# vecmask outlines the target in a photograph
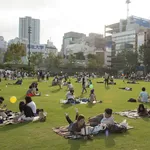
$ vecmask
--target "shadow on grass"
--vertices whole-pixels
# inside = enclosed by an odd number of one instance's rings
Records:
[[[50,92],[55,93],[56,93],[60,91],[62,89],[57,89]]]
[[[17,128],[22,127],[30,123],[31,122],[27,122],[25,123],[13,124],[2,126],[0,128],[0,132],[3,131],[4,132],[10,130],[16,129]]]
[[[110,86],[105,86],[105,89],[108,90],[110,89]]]
[[[82,146],[86,144],[87,142],[87,140],[68,140],[68,144],[70,144],[70,150],[79,150],[80,148],[80,146]]]
[[[89,102],[88,102],[86,106],[86,107],[91,108],[96,105],[94,104],[93,104]]]
[[[66,109],[72,106],[72,104],[63,104],[60,106],[64,109]]]
[[[103,134],[105,133],[102,133],[93,137],[93,140],[97,140],[102,139],[100,140],[104,139],[106,149],[107,148],[111,148],[115,146],[116,145],[115,138],[118,137],[123,137],[124,139],[124,136],[130,134],[127,132],[122,134],[121,133],[119,134],[112,134],[107,137]],[[86,145],[87,142],[92,142],[92,139],[91,141],[87,140],[68,140],[68,144],[70,144],[70,150],[79,150],[81,146]]]

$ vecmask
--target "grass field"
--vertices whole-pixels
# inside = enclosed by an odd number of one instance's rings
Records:
[[[68,140],[63,138],[56,134],[52,132],[52,127],[62,126],[67,124],[67,123],[64,117],[65,112],[69,113],[71,118],[73,119],[75,114],[74,108],[77,107],[80,113],[84,114],[87,118],[103,112],[105,108],[112,108],[114,112],[119,111],[137,108],[139,103],[129,103],[126,101],[130,98],[137,98],[142,86],[146,87],[148,92],[150,93],[150,83],[140,82],[140,84],[132,85],[128,85],[124,83],[120,80],[116,80],[117,85],[113,86],[106,90],[103,84],[97,84],[96,81],[100,81],[100,79],[94,79],[93,83],[96,95],[98,100],[102,100],[104,102],[102,104],[90,105],[80,105],[72,106],[68,105],[64,106],[59,103],[60,99],[65,98],[66,90],[64,86],[62,90],[58,90],[58,87],[49,87],[52,81],[46,82],[39,82],[39,88],[42,93],[42,97],[34,97],[33,99],[36,103],[38,108],[44,108],[45,111],[48,112],[47,121],[43,123],[38,122],[34,123],[24,123],[16,125],[11,125],[0,127],[0,144],[1,150],[104,150],[108,149],[113,150],[150,150],[150,144],[149,140],[150,134],[150,118],[140,119],[127,119],[130,125],[135,128],[131,130],[124,134],[110,134],[107,140],[103,134],[99,136],[95,137],[93,141],[77,140]],[[15,111],[18,111],[18,104],[27,90],[30,83],[36,80],[30,79],[24,81],[23,86],[11,86],[5,87],[6,81],[2,81],[0,84],[0,96],[4,96],[8,109]],[[76,84],[72,78],[72,82],[75,88],[75,95],[80,97],[81,91],[81,84],[77,83]],[[119,91],[118,87],[126,87],[126,86],[134,88],[132,92],[120,90]],[[16,96],[18,100],[16,104],[11,104],[8,99],[12,96]],[[116,115],[114,115],[116,121],[120,122],[126,118]],[[89,88],[88,93],[83,96],[88,98],[89,92]],[[150,108],[150,104],[146,104],[148,109]],[[49,97],[46,97],[45,94],[49,94]]]

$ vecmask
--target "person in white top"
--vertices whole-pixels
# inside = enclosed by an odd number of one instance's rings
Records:
[[[69,102],[69,100],[74,100],[75,98],[74,94],[74,90],[71,89],[68,93],[67,91],[66,98]]]
[[[73,86],[70,81],[69,83],[68,81],[68,88],[69,92],[71,90],[73,90]]]
[[[110,108],[106,109],[105,108],[105,113],[103,115],[103,119],[101,121],[102,124],[110,125],[114,125],[115,124],[114,119],[112,115],[112,109],[108,109]]]
[[[35,115],[36,115],[36,106],[35,102],[32,101],[31,97],[27,97],[29,96],[25,97],[26,105],[30,107]]]

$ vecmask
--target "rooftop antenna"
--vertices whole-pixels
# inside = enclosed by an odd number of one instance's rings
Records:
[[[128,21],[129,13],[129,4],[132,2],[130,0],[126,0],[127,8],[127,19]]]

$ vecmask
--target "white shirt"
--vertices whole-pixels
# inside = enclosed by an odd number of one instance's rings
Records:
[[[105,117],[105,115],[102,116],[104,116],[102,120],[101,119],[101,123],[108,125],[113,125],[114,123],[114,118],[112,116],[108,118]]]
[[[27,106],[29,106],[32,110],[35,115],[36,113],[36,106],[35,102],[31,101],[33,102],[28,103]]]
[[[72,84],[68,84],[68,89],[73,89],[73,85]]]
[[[69,91],[66,95],[67,100],[70,99],[74,99],[74,95],[72,95]]]

